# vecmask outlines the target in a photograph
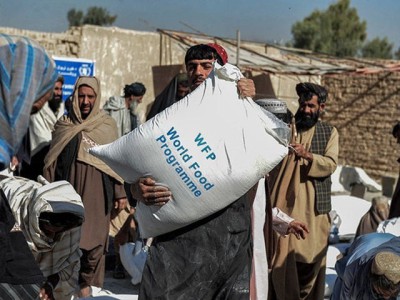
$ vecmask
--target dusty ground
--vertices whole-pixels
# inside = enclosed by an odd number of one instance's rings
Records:
[[[129,274],[126,273],[126,275],[125,279],[114,279],[112,276],[112,271],[107,271],[105,276],[104,289],[110,291],[114,294],[126,294],[137,295],[139,290],[139,285],[134,285],[130,282],[130,278]]]

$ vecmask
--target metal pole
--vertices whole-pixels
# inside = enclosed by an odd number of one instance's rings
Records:
[[[237,56],[236,64],[239,69],[240,67],[240,30],[237,30],[237,52],[236,56]]]

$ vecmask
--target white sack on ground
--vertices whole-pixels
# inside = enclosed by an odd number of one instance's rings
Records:
[[[400,218],[393,218],[381,222],[378,227],[377,230],[378,233],[390,233],[396,236],[400,236]]]
[[[339,228],[339,236],[354,236],[360,221],[363,215],[369,210],[371,206],[371,202],[364,199],[348,195],[332,195],[331,199],[332,203],[332,210],[335,210],[340,217],[342,221]]]
[[[331,176],[332,182],[331,192],[334,194],[338,194],[347,192],[350,193],[352,189],[352,185],[356,183],[360,183],[367,187],[368,191],[375,192],[382,191],[382,186],[380,185],[370,177],[367,174],[364,170],[358,167],[338,165],[335,171]]]
[[[158,184],[168,186],[174,198],[162,207],[146,206],[139,202],[137,209],[137,217],[142,238],[156,236],[180,228],[203,218],[225,207],[243,195],[267,173],[281,161],[288,152],[287,144],[290,131],[287,125],[257,105],[253,100],[239,98],[236,81],[243,77],[237,68],[228,64],[222,67],[217,64],[206,81],[190,94],[133,131],[110,144],[93,147],[90,152],[104,161],[128,183],[136,182],[142,176],[152,176]]]

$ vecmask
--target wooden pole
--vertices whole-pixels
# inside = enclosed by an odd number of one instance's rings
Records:
[[[237,55],[236,64],[239,69],[240,67],[240,30],[237,30],[237,50],[236,57]]]

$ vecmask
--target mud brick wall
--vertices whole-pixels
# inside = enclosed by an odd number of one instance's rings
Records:
[[[381,72],[381,73],[358,75],[353,74],[328,76],[324,76],[322,82],[327,88],[329,92],[329,98],[324,119],[337,127],[340,135],[340,163],[355,166],[362,168],[373,178],[380,182],[382,176],[398,176],[399,166],[397,160],[400,155],[400,147],[391,133],[394,124],[400,120],[400,72]]]
[[[73,28],[63,33],[40,32],[10,28],[2,27],[4,28],[0,28],[0,32],[13,35],[21,35],[29,37],[37,41],[41,45],[45,48],[48,53],[53,56],[73,57],[77,58],[79,54],[79,50],[81,41],[81,28]]]

